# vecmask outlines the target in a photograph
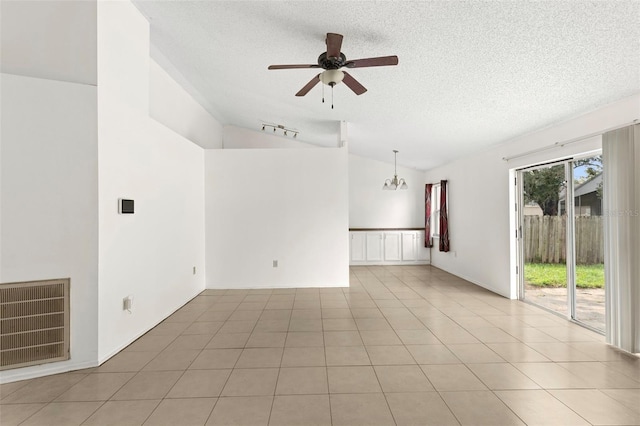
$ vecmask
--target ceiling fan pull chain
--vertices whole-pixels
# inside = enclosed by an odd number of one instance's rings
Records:
[[[325,101],[324,96],[324,83],[322,86],[322,103],[326,102]]]
[[[331,91],[332,103],[331,108],[334,109],[334,104],[333,106],[334,100],[333,102],[334,96],[334,85],[331,86]]]

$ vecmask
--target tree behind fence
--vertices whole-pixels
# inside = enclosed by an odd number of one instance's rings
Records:
[[[523,227],[525,262],[542,263],[564,263],[566,259],[566,216],[524,216]],[[575,217],[576,250],[576,264],[596,264],[604,262],[604,245],[602,216],[591,216],[587,217]]]

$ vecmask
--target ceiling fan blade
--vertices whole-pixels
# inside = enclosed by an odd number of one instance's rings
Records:
[[[316,64],[297,64],[293,65],[271,65],[267,68],[270,70],[285,69],[299,69],[316,68],[320,68],[320,66]]]
[[[343,37],[342,35],[334,33],[327,33],[326,39],[327,51],[327,57],[336,57],[336,58],[340,57],[341,48]]]
[[[373,66],[385,66],[398,65],[398,57],[394,55],[392,56],[379,57],[351,60],[347,61],[347,62],[344,66],[348,68],[375,67]]]
[[[344,75],[343,81],[356,95],[360,95],[366,92],[368,90],[363,86],[349,74],[348,73],[343,71]]]
[[[316,85],[320,82],[320,74],[318,74],[298,92],[297,92],[295,96],[299,96],[300,97],[305,95]]]

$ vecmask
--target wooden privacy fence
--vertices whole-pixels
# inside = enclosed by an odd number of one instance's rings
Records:
[[[566,231],[567,221],[565,216],[524,216],[523,230],[525,262],[530,263],[564,263],[566,259]],[[604,262],[604,245],[602,216],[575,217],[576,260],[576,264],[596,264]]]

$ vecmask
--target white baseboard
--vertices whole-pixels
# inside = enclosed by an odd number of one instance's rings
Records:
[[[410,261],[412,262],[404,261],[387,261],[355,262],[351,262],[349,266],[398,266],[427,265],[431,264],[429,260],[424,261]]]
[[[345,283],[341,282],[339,283],[330,283],[321,285],[305,284],[293,286],[289,286],[275,287],[272,285],[264,284],[266,285],[239,285],[227,286],[219,284],[215,284],[207,287],[204,289],[213,290],[234,290],[238,289],[247,290],[260,290],[271,289],[275,290],[284,289],[307,288],[346,288],[350,286],[348,282]]]
[[[25,380],[73,371],[96,367],[98,366],[98,361],[88,361],[76,363],[69,360],[68,361],[64,361],[8,370],[0,372],[0,384],[5,384],[18,381]]]

